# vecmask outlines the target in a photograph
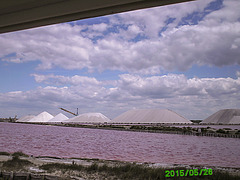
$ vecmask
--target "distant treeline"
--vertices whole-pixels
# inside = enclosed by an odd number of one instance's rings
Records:
[[[11,117],[7,118],[0,118],[0,122],[14,122],[18,119],[15,117],[13,118]]]

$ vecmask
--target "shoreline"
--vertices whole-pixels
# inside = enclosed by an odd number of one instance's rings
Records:
[[[101,123],[96,124],[88,123],[90,124],[82,123],[81,124],[75,123],[39,123],[19,122],[15,122],[13,123],[28,124],[40,125],[55,126],[65,127],[84,128],[96,129],[113,130],[122,131],[141,132],[152,133],[173,134],[183,135],[200,136],[214,137],[235,138],[240,138],[240,130],[233,130],[228,128],[218,129],[211,128],[209,127],[205,128],[201,127],[202,125],[198,124],[194,124],[197,126],[199,125],[200,127],[193,127],[195,128],[187,127],[178,127],[172,126],[172,124],[121,124],[99,124]],[[186,125],[184,124],[175,124],[178,125]]]
[[[165,170],[194,169],[212,169],[216,173],[226,173],[231,176],[235,176],[240,177],[240,168],[220,167],[207,166],[191,165],[169,164],[157,163],[143,163],[131,162],[112,160],[94,159],[82,158],[64,158],[41,156],[29,156],[21,152],[17,152],[12,154],[5,152],[1,152],[0,157],[0,178],[8,176],[9,177],[14,175],[19,176],[25,174],[24,176],[40,176],[49,179],[53,178],[58,179],[78,179],[82,180],[93,179],[103,179],[101,178],[107,174],[104,171],[103,174],[100,170],[101,167],[118,168],[124,167],[126,166],[130,169],[135,167],[155,170],[162,171],[157,173],[163,174]],[[22,161],[31,162],[28,165],[19,167],[6,167],[3,165],[7,162],[12,160],[16,153],[21,154],[17,157]],[[48,171],[42,167],[49,165],[54,167]],[[79,167],[87,169],[86,171],[80,170],[73,167]],[[95,167],[95,170],[87,170],[92,168]],[[70,167],[74,169],[69,170]]]

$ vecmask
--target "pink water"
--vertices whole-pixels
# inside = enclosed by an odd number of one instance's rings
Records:
[[[171,164],[189,164],[228,167],[240,167],[240,140],[236,138],[199,137],[194,136],[167,134],[152,133],[134,132],[96,129],[61,127],[33,125],[10,123],[0,123],[0,151],[14,152],[19,151],[36,156],[78,157],[81,158],[93,158],[117,160]]]

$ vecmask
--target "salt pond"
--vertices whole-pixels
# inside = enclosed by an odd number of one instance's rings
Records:
[[[85,158],[93,158],[117,160],[128,161],[147,162],[168,164],[205,165],[209,166],[232,167],[240,168],[240,140],[237,138],[225,138],[197,136],[153,133],[137,132],[121,131],[97,129],[62,127],[26,124],[12,123],[0,123],[0,151],[14,152],[19,151],[36,156],[78,157]]]

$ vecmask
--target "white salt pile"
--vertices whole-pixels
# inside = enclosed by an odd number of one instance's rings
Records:
[[[202,124],[206,123],[207,124],[240,124],[240,109],[223,109],[221,110],[220,110],[210,116],[201,122]]]
[[[104,114],[98,113],[84,113],[86,114],[82,114],[72,118],[68,120],[63,121],[66,122],[74,122],[78,123],[76,122],[83,123],[103,123],[110,122],[110,119],[103,115]]]
[[[186,119],[175,112],[172,111],[167,109],[133,109],[135,110],[131,110],[124,113],[112,120],[111,123],[192,123],[192,122]]]
[[[233,116],[233,117],[229,122],[229,124],[240,124],[240,116]]]
[[[53,116],[47,112],[45,111],[43,112],[29,120],[28,122],[47,122],[54,117],[55,116]]]
[[[61,122],[65,120],[70,119],[68,117],[61,113],[60,113],[54,117],[47,122]]]
[[[17,122],[27,122],[31,119],[35,117],[34,115],[26,115],[28,116],[24,116],[17,120]]]

